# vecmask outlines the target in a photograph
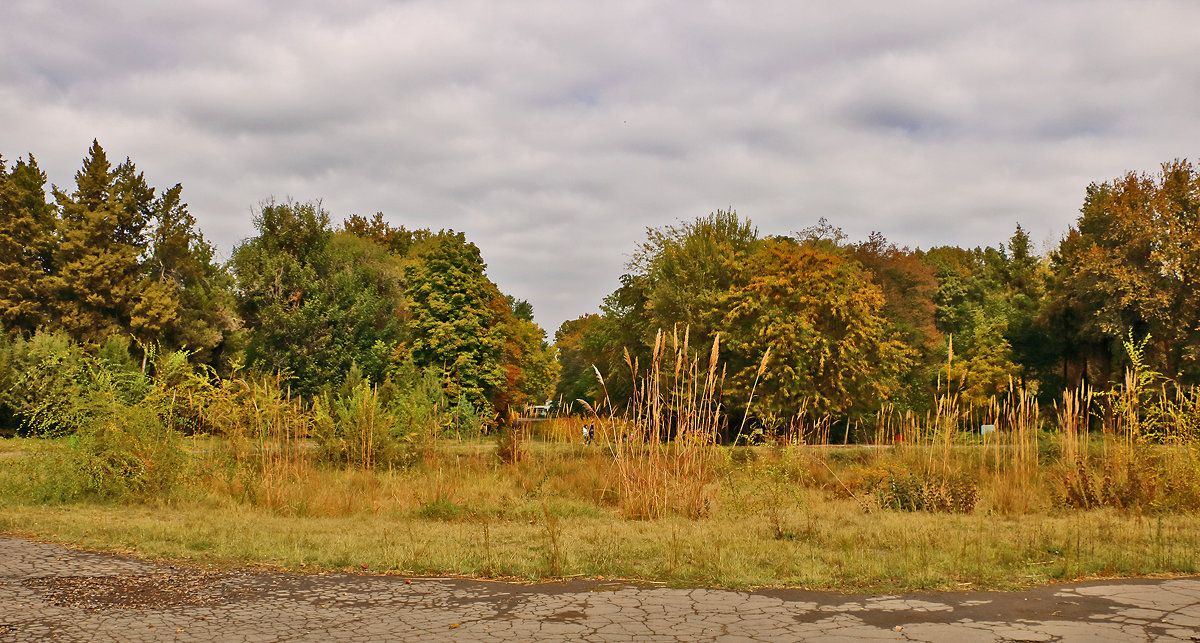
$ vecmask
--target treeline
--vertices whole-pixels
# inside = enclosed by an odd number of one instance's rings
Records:
[[[392,227],[381,217],[351,216],[337,229],[319,202],[264,202],[253,217],[257,235],[239,244],[226,264],[218,262],[182,198],[181,185],[155,190],[129,159],[114,166],[95,141],[75,176],[73,191],[50,186],[32,154],[11,164],[0,159],[0,350],[0,428],[30,430],[39,405],[52,396],[53,378],[84,377],[78,369],[52,369],[55,360],[133,362],[142,370],[154,368],[153,354],[184,351],[193,365],[208,369],[214,378],[250,373],[284,376],[291,395],[310,398],[361,380],[396,387],[422,386],[427,374],[440,381],[445,402],[487,422],[531,401],[543,402],[553,389],[558,368],[543,331],[533,323],[531,305],[504,295],[489,278],[478,248],[461,233]]]
[[[789,236],[765,236],[734,212],[721,212],[676,226],[650,230],[600,313],[565,322],[555,336],[562,372],[555,394],[564,400],[621,406],[658,350],[688,342],[696,359],[706,360],[715,338],[725,370],[725,405],[736,417],[752,400],[751,419],[771,429],[819,416],[860,418],[884,408],[922,413],[943,398],[977,408],[1021,390],[1052,404],[1067,389],[1107,390],[1124,377],[1132,346],[1143,373],[1165,386],[1194,385],[1200,377],[1200,174],[1188,161],[1174,161],[1153,175],[1135,173],[1088,187],[1079,218],[1050,256],[1039,256],[1022,226],[997,247],[911,249],[895,245],[877,233],[856,243],[825,221]]]
[[[254,374],[246,380],[282,375],[291,396],[312,399],[365,381],[402,392],[437,381],[443,406],[491,422],[552,394],[563,404],[621,413],[655,356],[682,346],[706,367],[714,346],[722,371],[722,406],[737,423],[747,408],[753,425],[773,429],[818,417],[860,419],[884,409],[923,413],[946,397],[968,407],[983,407],[1018,390],[1052,404],[1067,389],[1107,390],[1122,380],[1134,350],[1140,371],[1168,388],[1200,381],[1200,225],[1200,173],[1187,161],[1168,162],[1155,175],[1134,173],[1088,187],[1079,218],[1048,257],[1037,253],[1023,227],[995,247],[908,249],[876,234],[855,243],[826,221],[789,235],[762,236],[749,220],[727,211],[649,232],[599,313],[563,323],[549,347],[528,303],[505,296],[487,276],[478,248],[458,232],[394,228],[381,217],[351,216],[336,228],[319,202],[264,202],[253,217],[257,235],[236,246],[228,263],[219,263],[183,201],[181,185],[155,190],[129,159],[113,167],[99,143],[92,144],[70,190],[50,187],[32,155],[0,168],[0,426],[31,429],[40,404],[66,394],[55,379],[87,370],[54,367],[61,362],[108,360],[154,370],[153,354],[182,352],[216,378]]]

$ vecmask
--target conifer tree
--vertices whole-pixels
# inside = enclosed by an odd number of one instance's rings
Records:
[[[182,186],[177,184],[160,195],[154,204],[148,257],[143,266],[145,288],[136,310],[154,307],[152,302],[157,299],[161,307],[174,306],[176,310],[175,318],[160,330],[161,341],[167,348],[192,350],[198,362],[216,363],[220,353],[240,340],[240,321],[236,315],[231,276],[213,261],[214,250],[197,228],[196,221],[181,198]]]
[[[47,202],[45,190],[46,177],[31,154],[27,160],[18,160],[10,170],[0,157],[0,324],[4,329],[29,333],[46,322],[47,305],[46,278],[51,270],[55,213],[53,205]]]
[[[56,250],[53,255],[54,270],[48,281],[55,322],[79,341],[98,342],[108,336],[131,330],[149,340],[177,315],[167,295],[160,289],[143,290],[140,258],[147,246],[143,233],[150,221],[154,193],[129,159],[113,169],[98,142],[94,141],[76,176],[76,190],[69,194],[55,187],[54,192],[60,211]]]

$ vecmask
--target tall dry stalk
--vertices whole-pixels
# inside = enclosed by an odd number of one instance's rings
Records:
[[[1087,424],[1090,412],[1091,392],[1083,384],[1077,389],[1063,391],[1061,407],[1056,405],[1057,422],[1061,433],[1061,451],[1064,464],[1075,467],[1076,463],[1086,464],[1089,454],[1087,446]]]
[[[754,379],[750,392],[746,407],[744,410],[741,423],[739,427],[738,433],[733,442],[736,445],[743,434],[745,426],[753,401],[757,385],[761,377],[764,373],[769,359],[771,351],[769,346],[764,353]]]
[[[634,380],[633,404],[623,422],[611,416],[601,425],[614,456],[614,469],[621,504],[627,516],[637,519],[651,519],[674,513],[692,517],[706,515],[709,505],[708,489],[716,457],[716,444],[723,419],[720,392],[725,372],[719,370],[719,336],[714,339],[706,366],[689,352],[690,332],[686,329],[681,342],[677,331],[669,338],[661,331],[657,334],[651,362],[643,373],[639,373],[639,365],[626,354],[626,361]]]

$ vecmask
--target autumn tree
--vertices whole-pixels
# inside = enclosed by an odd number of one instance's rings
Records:
[[[500,300],[494,298],[491,305],[495,314],[493,323],[497,324],[504,339],[501,363],[505,373],[505,384],[492,395],[491,401],[494,408],[500,410],[507,408],[518,409],[527,404],[543,404],[552,395],[559,371],[553,348],[546,341],[545,332],[533,320],[533,310],[529,302],[505,295],[503,308],[498,307]]]
[[[911,356],[881,313],[885,303],[883,293],[864,270],[849,257],[812,242],[799,242],[789,237],[772,237],[740,268],[744,277],[726,295],[727,352],[750,359],[737,359],[726,387],[734,398],[746,402],[756,376],[759,359],[769,347],[773,356],[758,384],[756,409],[784,418],[804,411],[818,415],[868,410],[898,390],[900,374],[909,366]]]
[[[879,286],[883,294],[884,302],[880,312],[901,342],[908,348],[913,361],[912,366],[903,376],[905,400],[902,405],[911,408],[925,408],[933,398],[933,386],[936,381],[936,373],[944,356],[945,337],[934,322],[937,309],[934,299],[939,284],[933,267],[921,260],[917,252],[888,242],[881,233],[873,232],[867,240],[848,247],[850,257],[856,261],[869,273],[871,280]]]
[[[722,339],[720,357],[727,367],[726,404],[744,412],[762,358],[770,346],[773,356],[758,389],[753,411],[786,418],[799,413],[841,413],[869,409],[896,390],[898,374],[908,365],[909,354],[881,313],[885,303],[881,290],[866,271],[836,241],[826,238],[759,238],[753,226],[733,213],[719,212],[688,224],[650,231],[618,289],[606,301],[602,320],[582,326],[578,346],[605,342],[610,355],[624,349],[614,342],[634,340],[627,346],[634,359],[646,363],[647,347],[659,328],[671,335],[689,335],[690,346],[704,352],[718,333]],[[622,388],[608,381],[610,395]]]
[[[409,230],[402,226],[391,226],[381,213],[376,213],[372,218],[367,218],[360,215],[352,215],[346,218],[342,226],[343,231],[357,237],[372,241],[382,246],[397,257],[407,257],[414,245],[428,238],[431,233],[427,230]]]
[[[1042,319],[1048,325],[1067,332],[1070,343],[1064,369],[1073,381],[1085,377],[1102,386],[1118,374],[1122,356],[1120,341],[1150,337],[1146,352],[1151,366],[1162,373],[1193,383],[1200,379],[1200,331],[1196,324],[1200,309],[1200,174],[1190,162],[1177,160],[1163,165],[1156,175],[1131,173],[1112,181],[1088,186],[1077,223],[1069,230],[1054,256],[1055,280],[1052,301]]]

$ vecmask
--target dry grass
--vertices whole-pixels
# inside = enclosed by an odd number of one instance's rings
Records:
[[[778,586],[893,591],[904,589],[1005,588],[1079,577],[1198,572],[1200,565],[1200,519],[1195,512],[1146,514],[1119,508],[1065,509],[1051,500],[1055,481],[1047,475],[1034,479],[1006,463],[1015,458],[994,447],[953,446],[946,457],[938,447],[713,447],[717,456],[706,491],[709,511],[699,518],[672,511],[653,519],[629,520],[610,446],[530,442],[528,457],[515,464],[501,464],[490,444],[463,442],[441,444],[431,466],[374,471],[309,468],[305,474],[272,483],[273,497],[233,496],[217,484],[198,485],[188,497],[161,504],[35,504],[13,494],[0,495],[0,530],[106,550],[132,550],[140,555],[223,565],[259,564],[296,570],[369,568],[380,571],[535,579],[568,576],[623,578],[725,587]],[[889,510],[864,482],[871,472],[894,468],[918,476],[941,472],[943,456],[953,468],[974,472],[979,499],[971,513]],[[9,485],[17,463],[0,462],[0,484]],[[1039,484],[1035,494],[1015,494],[1015,482]],[[931,471],[929,449],[939,451]],[[1176,449],[1171,457],[1190,457]]]
[[[779,585],[836,589],[1003,588],[1079,577],[1198,572],[1200,565],[1200,441],[1195,392],[1152,388],[1135,376],[1112,394],[1069,391],[1050,412],[1019,387],[983,408],[964,408],[949,390],[925,416],[884,409],[856,432],[873,440],[857,447],[828,444],[835,419],[796,417],[772,446],[719,446],[716,439],[726,417],[719,403],[721,378],[715,342],[706,359],[689,351],[687,331],[658,338],[651,365],[628,363],[637,392],[628,413],[552,419],[492,441],[448,439],[431,430],[406,446],[388,432],[389,418],[378,416],[376,391],[365,388],[333,412],[290,399],[277,381],[224,383],[234,391],[189,404],[196,425],[209,428],[187,440],[190,473],[170,496],[103,505],[37,490],[71,484],[54,465],[73,451],[68,441],[9,443],[30,457],[0,457],[0,530],[109,550],[131,549],[142,555],[220,564],[263,564],[295,569],[369,568],[407,573],[529,578],[599,576],[728,587]],[[596,425],[596,441],[584,444],[582,426]],[[39,503],[32,498],[72,498],[72,504]]]
[[[730,587],[773,586],[892,591],[905,589],[1004,588],[1083,577],[1197,572],[1200,530],[1193,514],[1146,518],[1110,510],[1040,514],[1018,517],[865,511],[852,500],[837,500],[805,488],[769,516],[762,509],[779,498],[752,497],[738,510],[732,500],[713,516],[697,520],[674,516],[652,521],[631,521],[613,513],[545,500],[503,507],[505,499],[493,496],[493,507],[442,513],[376,508],[361,500],[360,511],[343,515],[287,516],[243,504],[213,499],[163,506],[41,506],[5,502],[0,530],[104,550],[130,551],[143,556],[220,565],[261,565],[297,570],[368,568],[410,574],[453,574],[531,579],[577,576],[655,580],[674,584]],[[387,483],[361,490],[376,501],[389,498]],[[350,487],[363,484],[357,473],[343,483]]]

